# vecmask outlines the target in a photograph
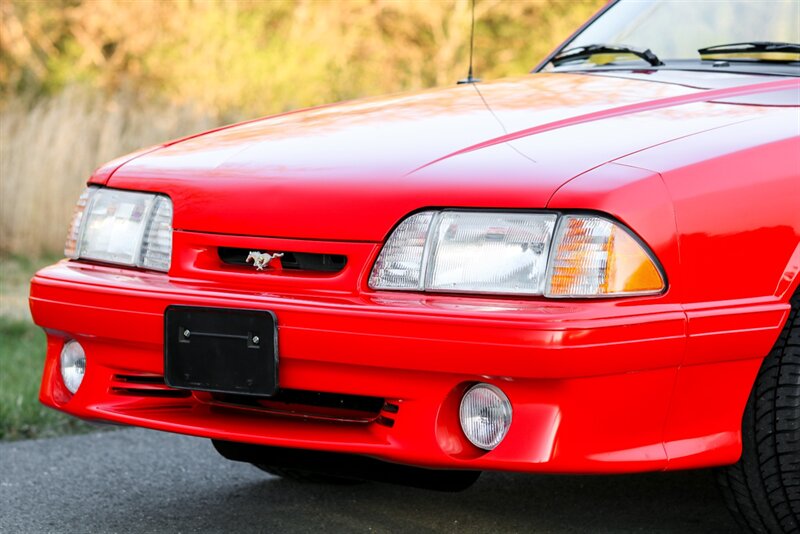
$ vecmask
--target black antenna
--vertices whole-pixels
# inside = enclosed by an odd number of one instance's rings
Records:
[[[457,83],[460,84],[467,84],[480,82],[481,80],[473,77],[473,56],[474,42],[475,20],[475,0],[472,0],[471,13],[471,26],[470,47],[469,64],[468,75],[466,79],[459,80]]]

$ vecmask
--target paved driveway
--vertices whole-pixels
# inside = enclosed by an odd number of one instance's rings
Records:
[[[207,440],[138,429],[130,429],[54,439],[0,444],[0,533],[101,532],[412,532],[416,534],[428,532],[735,532],[735,528],[718,494],[711,475],[708,471],[609,477],[539,476],[487,473],[469,490],[453,495],[379,484],[365,484],[352,487],[331,487],[295,483],[271,477],[246,464],[229,462],[219,457]]]

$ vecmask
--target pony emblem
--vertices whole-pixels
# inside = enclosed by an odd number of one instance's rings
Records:
[[[248,256],[246,259],[246,263],[250,263],[252,261],[256,269],[260,271],[265,269],[273,259],[283,257],[285,253],[276,253],[272,254],[266,253],[262,253],[258,251],[250,251]]]

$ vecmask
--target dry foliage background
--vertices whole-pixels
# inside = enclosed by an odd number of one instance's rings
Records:
[[[0,253],[34,255],[59,252],[73,205],[91,170],[104,161],[142,147],[232,121],[332,101],[454,83],[465,75],[469,44],[470,0],[0,0]],[[476,0],[475,72],[484,79],[524,73],[602,4],[604,0]]]

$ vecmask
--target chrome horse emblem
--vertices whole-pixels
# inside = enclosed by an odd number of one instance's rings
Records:
[[[246,263],[250,263],[252,261],[256,269],[260,271],[265,269],[273,259],[282,257],[285,255],[282,253],[276,253],[272,254],[266,253],[262,253],[258,251],[250,251],[248,256],[246,259]]]

